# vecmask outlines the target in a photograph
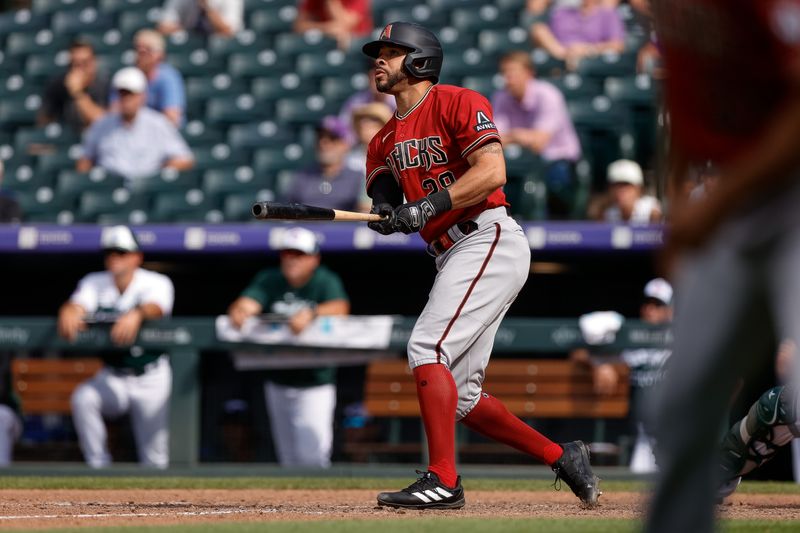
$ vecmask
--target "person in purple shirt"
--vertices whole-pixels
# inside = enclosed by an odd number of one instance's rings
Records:
[[[136,66],[146,74],[148,82],[146,106],[162,113],[178,128],[182,127],[185,121],[186,97],[183,78],[178,70],[164,61],[165,57],[166,43],[164,37],[155,30],[144,29],[137,32],[134,37],[134,47],[136,54]],[[112,110],[117,110],[117,95],[112,93]]]
[[[615,9],[609,7],[601,0],[562,0],[551,10],[549,25],[538,21],[532,25],[531,32],[534,42],[554,57],[565,61],[568,68],[574,71],[581,59],[605,53],[621,53],[624,49],[624,26],[620,16]]]
[[[494,121],[501,136],[503,144],[516,144],[539,155],[546,164],[544,176],[548,191],[548,215],[555,218],[564,218],[571,215],[573,197],[576,183],[575,164],[581,156],[580,143],[572,122],[562,93],[552,84],[535,78],[535,70],[529,54],[523,51],[511,51],[501,58],[499,68],[505,82],[505,88],[494,93],[492,97],[492,105],[494,112]]]
[[[316,162],[313,166],[294,173],[293,179],[284,198],[286,202],[294,202],[329,208],[344,210],[356,210],[360,195],[364,182],[364,173],[346,166],[346,157],[351,144],[350,127],[338,117],[330,115],[324,118],[317,129]]]

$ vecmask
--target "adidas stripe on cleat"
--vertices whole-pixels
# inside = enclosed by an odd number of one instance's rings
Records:
[[[438,476],[431,472],[416,472],[422,476],[408,487],[397,492],[383,492],[378,495],[377,500],[379,506],[419,509],[458,509],[465,505],[464,491],[461,485],[461,478],[459,477],[455,488],[447,487],[440,482]]]

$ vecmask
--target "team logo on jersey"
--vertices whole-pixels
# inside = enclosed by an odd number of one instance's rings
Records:
[[[434,164],[439,165],[444,164],[448,162],[447,156],[442,145],[441,137],[437,136],[430,136],[420,139],[409,139],[395,144],[390,154],[386,159],[388,165],[396,176],[402,171],[408,168],[424,167],[429,171]]]
[[[380,40],[387,40],[391,38],[392,26],[394,25],[390,24],[384,28],[380,37]]]
[[[483,111],[477,111],[476,116],[476,124],[474,128],[478,132],[483,131],[489,129],[497,129],[496,126]]]

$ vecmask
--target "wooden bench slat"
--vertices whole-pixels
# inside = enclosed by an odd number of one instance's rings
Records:
[[[497,397],[508,395],[523,395],[528,394],[536,396],[541,395],[548,396],[593,395],[593,384],[589,382],[535,382],[531,381],[525,382],[492,383],[487,383],[484,388],[486,392]],[[368,396],[391,394],[399,396],[411,396],[416,397],[416,384],[411,381],[370,381],[365,386],[365,391]],[[624,382],[619,384],[616,393],[622,395],[628,395],[628,384]]]
[[[520,400],[503,398],[503,404],[514,414],[521,417],[546,418],[618,418],[626,416],[628,412],[628,398],[618,399],[578,399],[566,400],[562,399]],[[406,417],[414,417],[419,416],[419,407],[416,399],[397,399],[387,400],[367,399],[364,404],[367,411],[371,416]]]
[[[71,410],[69,397],[57,399],[28,399],[22,401],[22,409],[25,414],[47,414],[52,413],[69,414]]]
[[[102,360],[98,358],[75,358],[73,359],[16,359],[12,361],[11,368],[14,389],[20,397],[22,411],[26,414],[45,414],[49,413],[66,414],[71,413],[70,398],[72,393],[78,384],[92,377],[103,365]]]
[[[77,359],[16,359],[12,361],[12,371],[15,375],[68,374],[72,374],[76,373],[85,374],[92,374],[99,370],[102,366],[102,361],[97,358],[81,358]]]
[[[30,395],[43,394],[55,394],[68,395],[84,380],[75,380],[71,379],[62,381],[34,381],[20,380],[16,382],[15,387],[18,394],[23,398]]]

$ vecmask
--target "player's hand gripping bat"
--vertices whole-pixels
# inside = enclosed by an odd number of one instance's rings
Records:
[[[344,221],[377,222],[383,219],[380,215],[325,208],[295,203],[265,202],[258,202],[253,205],[252,213],[255,218],[265,220],[294,220],[311,221],[315,220]]]

